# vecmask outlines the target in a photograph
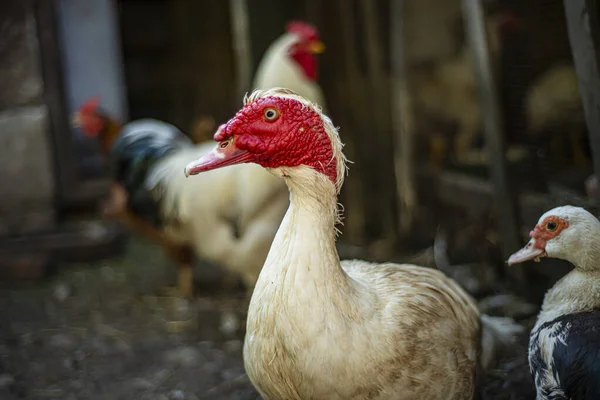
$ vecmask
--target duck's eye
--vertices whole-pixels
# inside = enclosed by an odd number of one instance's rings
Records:
[[[279,113],[276,109],[272,108],[267,108],[264,112],[264,116],[267,121],[272,121],[276,120],[279,115]]]
[[[219,143],[219,147],[222,149],[225,149],[231,142],[233,138],[234,137],[231,137],[224,140]]]
[[[546,229],[551,232],[556,230],[558,226],[557,227],[557,223],[553,221],[549,221],[546,225]]]

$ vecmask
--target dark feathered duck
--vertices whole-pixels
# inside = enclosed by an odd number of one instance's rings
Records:
[[[571,262],[575,268],[552,287],[546,294],[536,323],[530,335],[529,350],[529,363],[536,387],[538,400],[585,400],[600,399],[600,221],[590,213],[582,208],[570,206],[565,206],[552,209],[541,216],[537,224],[530,234],[531,239],[524,248],[512,255],[508,260],[509,264],[514,264],[546,257],[562,259]]]

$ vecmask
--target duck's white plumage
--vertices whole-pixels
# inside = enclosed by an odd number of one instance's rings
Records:
[[[284,177],[290,191],[290,205],[275,238],[251,299],[244,350],[245,367],[251,380],[265,399],[470,399],[474,397],[476,376],[480,358],[482,326],[479,313],[472,298],[452,280],[439,271],[412,265],[376,264],[358,260],[340,262],[335,246],[335,224],[337,220],[336,196],[342,183],[345,167],[338,134],[330,120],[323,116],[322,121],[331,140],[338,166],[338,185],[334,184],[328,177],[307,166],[274,168],[271,172]],[[320,109],[306,100],[287,91],[271,90],[253,94],[246,102],[270,95],[296,99],[320,114]],[[483,324],[483,329],[496,329],[496,324]],[[490,337],[502,335],[497,329]]]

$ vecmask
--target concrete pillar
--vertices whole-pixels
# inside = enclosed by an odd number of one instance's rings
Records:
[[[55,192],[54,167],[49,129],[48,112],[42,98],[44,88],[41,72],[39,49],[32,0],[3,0],[0,5],[0,161],[0,236],[12,236],[52,229],[55,221],[54,204]]]

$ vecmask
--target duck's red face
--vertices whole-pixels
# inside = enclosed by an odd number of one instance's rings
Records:
[[[103,117],[98,113],[99,97],[93,97],[84,103],[73,116],[73,126],[80,127],[86,136],[92,138],[96,137],[101,133],[104,128],[105,123]]]
[[[548,255],[546,251],[547,242],[558,237],[563,230],[569,227],[569,222],[565,219],[555,215],[550,215],[538,222],[538,223],[530,233],[531,240],[528,242],[526,246],[511,256],[508,261],[509,265],[520,263],[531,260],[537,260]]]
[[[298,35],[299,41],[293,44],[290,49],[290,56],[302,69],[307,78],[316,82],[318,74],[318,64],[315,54],[319,54],[323,52],[325,47],[319,36],[317,29],[313,26],[305,22],[297,21],[292,21],[287,26],[285,31]]]
[[[295,99],[279,96],[269,96],[258,99],[247,104],[227,123],[220,126],[214,138],[219,144],[215,150],[200,159],[189,164],[185,170],[186,175],[194,175],[202,172],[235,164],[251,162],[256,163],[266,168],[291,167],[307,165],[327,175],[335,183],[337,178],[336,163],[330,139],[326,131],[321,116],[312,108]]]

